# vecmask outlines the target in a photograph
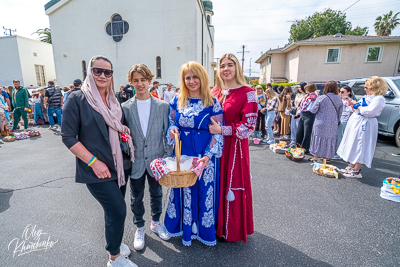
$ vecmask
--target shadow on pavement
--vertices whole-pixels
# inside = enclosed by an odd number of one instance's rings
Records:
[[[275,239],[264,235],[255,231],[253,235],[249,236],[247,244],[243,242],[231,243],[218,243],[213,247],[209,247],[202,244],[196,240],[192,240],[192,246],[188,247],[183,246],[181,237],[173,238],[169,241],[175,249],[168,248],[160,243],[159,239],[154,239],[147,235],[146,238],[146,245],[145,249],[139,252],[132,252],[129,258],[139,266],[332,266],[327,263],[315,260],[311,258],[302,252]],[[148,248],[158,256],[152,256],[151,259],[143,255]]]
[[[7,210],[10,206],[9,201],[13,193],[12,189],[4,189],[0,188],[0,213],[1,213]]]

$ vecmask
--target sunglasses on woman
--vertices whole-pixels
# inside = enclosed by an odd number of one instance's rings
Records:
[[[92,67],[91,70],[92,70],[94,75],[97,76],[101,76],[102,73],[104,73],[104,75],[106,78],[110,78],[113,74],[113,70],[111,70],[99,68]]]

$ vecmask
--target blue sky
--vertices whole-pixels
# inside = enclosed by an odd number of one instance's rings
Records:
[[[217,58],[225,53],[235,53],[240,60],[242,55],[238,53],[242,45],[246,45],[245,61],[245,74],[248,75],[250,60],[252,65],[252,76],[258,76],[259,66],[254,63],[260,56],[264,52],[271,48],[283,47],[288,41],[291,21],[303,19],[309,15],[327,8],[338,10],[344,10],[358,0],[349,1],[341,0],[334,1],[330,0],[285,0],[277,1],[255,0],[213,0],[214,10],[213,24],[215,28],[215,57]],[[0,36],[4,35],[2,27],[17,29],[17,35],[36,39],[36,35],[30,34],[41,28],[49,27],[49,20],[45,14],[44,6],[49,0],[0,0],[0,8],[1,12],[0,21]],[[392,10],[396,13],[400,11],[400,0],[361,0],[346,11],[347,19],[354,26],[369,27],[369,35],[376,35],[373,26],[376,17]],[[400,25],[392,32],[392,36],[400,36]],[[71,14],[71,18],[66,18],[66,22],[70,19],[78,19]]]

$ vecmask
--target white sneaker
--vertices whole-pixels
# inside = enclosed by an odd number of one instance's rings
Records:
[[[353,169],[349,166],[351,165],[347,166],[346,168],[342,169],[339,170],[340,173],[345,173],[350,171]]]
[[[260,140],[264,143],[267,143],[271,140],[267,138],[266,138],[262,140]]]
[[[120,248],[120,252],[123,257],[127,258],[131,253],[131,251],[127,245],[123,243],[121,243]]]
[[[275,144],[276,144],[275,140],[273,139],[269,140],[267,143],[268,145]]]
[[[137,250],[142,250],[144,248],[145,242],[145,229],[144,227],[140,229],[137,229],[136,231],[134,241],[134,249]]]
[[[127,259],[121,255],[114,260],[116,261],[111,261],[109,260],[107,264],[107,267],[139,267],[136,264],[131,261],[132,260]]]
[[[361,179],[362,177],[361,172],[356,172],[353,170],[351,170],[345,173],[343,173],[343,176],[347,178],[352,178]]]
[[[164,225],[160,223],[154,224],[153,220],[151,223],[151,228],[150,226],[151,231],[152,231],[158,235],[162,240],[169,240],[171,238],[168,234],[166,230]]]

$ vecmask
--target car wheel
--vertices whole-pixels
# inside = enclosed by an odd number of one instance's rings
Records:
[[[395,138],[396,144],[400,149],[400,126],[399,126],[396,131]]]

